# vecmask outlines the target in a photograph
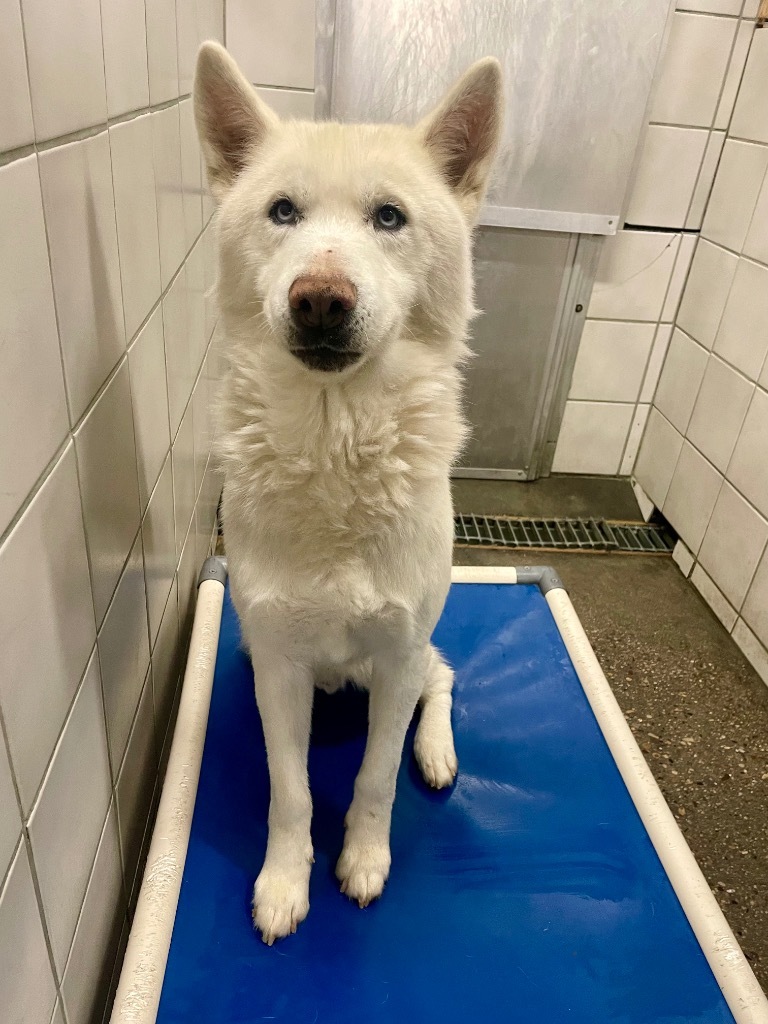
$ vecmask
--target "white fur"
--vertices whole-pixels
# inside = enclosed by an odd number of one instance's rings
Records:
[[[206,43],[200,53],[195,91],[196,113],[212,187],[218,196],[219,292],[229,366],[221,397],[220,452],[225,473],[223,520],[233,596],[254,667],[256,694],[265,734],[271,783],[268,849],[254,892],[254,921],[268,943],[293,931],[308,911],[308,886],[312,854],[307,759],[314,685],[332,690],[350,678],[370,691],[369,738],[346,821],[346,835],[337,871],[343,891],[363,906],[380,895],[390,870],[389,830],[395,783],[407,727],[419,700],[422,709],[414,748],[426,781],[437,788],[451,784],[457,769],[450,719],[453,673],[429,642],[449,588],[452,542],[449,471],[466,433],[460,407],[460,370],[472,305],[470,234],[495,149],[499,118],[499,72],[492,60],[474,66],[434,115],[415,128],[280,122],[262,105],[221,47]],[[289,351],[288,291],[293,281],[320,266],[355,283],[363,357],[348,369],[332,373],[309,369]],[[369,210],[391,200],[405,209],[408,224],[399,232],[376,231]],[[276,196],[288,196],[303,209],[303,220],[294,226],[275,225],[267,215]]]

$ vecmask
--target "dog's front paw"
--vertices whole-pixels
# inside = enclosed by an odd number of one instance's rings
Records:
[[[277,870],[265,867],[260,874],[254,886],[253,907],[253,919],[255,927],[260,931],[264,942],[271,946],[275,940],[293,933],[308,914],[309,906],[308,890],[309,886],[308,872]]]
[[[441,726],[436,723],[427,724],[422,721],[417,731],[414,746],[414,753],[424,779],[433,788],[440,789],[451,786],[459,769],[450,725]]]
[[[345,844],[337,865],[336,874],[341,884],[341,891],[351,899],[357,901],[361,908],[366,906],[381,895],[388,876],[391,862],[390,850],[386,843],[380,844],[371,843],[359,844],[348,840]]]

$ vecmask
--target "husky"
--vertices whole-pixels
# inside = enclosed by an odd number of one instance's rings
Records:
[[[430,115],[414,126],[283,122],[263,103],[223,47],[208,41],[199,50],[194,89],[195,116],[210,188],[217,204],[218,294],[226,367],[220,400],[218,449],[224,476],[222,520],[234,602],[252,664],[267,752],[271,792],[267,851],[253,894],[253,921],[267,944],[294,932],[306,915],[313,850],[307,765],[314,687],[332,691],[351,681],[369,691],[368,735],[336,871],[343,893],[363,907],[381,895],[390,870],[390,822],[405,734],[418,704],[421,710],[413,750],[424,779],[435,788],[451,786],[458,769],[451,724],[453,672],[430,641],[450,586],[453,526],[449,473],[467,432],[461,409],[461,373],[473,303],[471,235],[493,163],[502,121],[500,67],[492,57],[474,64]]]

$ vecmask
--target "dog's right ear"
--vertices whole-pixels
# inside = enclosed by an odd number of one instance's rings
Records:
[[[202,44],[198,54],[193,93],[196,123],[211,190],[217,200],[222,199],[246,164],[249,157],[278,121],[277,117],[261,100],[225,49],[217,43],[209,41]]]

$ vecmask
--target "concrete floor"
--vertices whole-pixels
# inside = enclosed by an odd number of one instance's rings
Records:
[[[711,611],[668,556],[573,553],[544,553],[455,548],[455,564],[508,564],[545,561],[559,571],[628,721],[681,828],[762,986],[768,987],[768,691]],[[457,508],[465,512],[523,515],[583,515],[639,519],[629,486],[593,487],[586,481],[553,478],[533,493],[525,493],[532,485],[467,481],[456,482]]]

